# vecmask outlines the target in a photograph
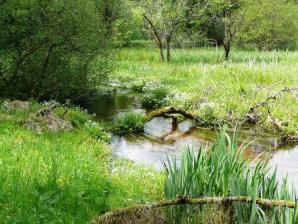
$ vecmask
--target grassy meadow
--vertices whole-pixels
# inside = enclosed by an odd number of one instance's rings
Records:
[[[92,117],[85,112],[75,108],[69,109],[65,117],[74,126],[73,130],[55,133],[47,131],[38,132],[26,128],[24,124],[31,115],[46,105],[31,102],[29,110],[14,110],[8,111],[4,109],[3,104],[0,105],[0,208],[0,223],[88,223],[94,216],[120,207],[124,207],[132,204],[156,200],[163,197],[163,175],[155,172],[148,168],[140,167],[126,161],[112,160],[110,147],[108,146],[109,134],[104,131],[101,124],[92,121]],[[64,114],[65,108],[59,107],[54,111],[57,116]]]
[[[168,90],[167,100],[166,104],[184,108],[193,111],[202,117],[206,123],[217,124],[230,124],[232,126],[245,120],[246,115],[252,105],[264,100],[269,96],[274,94],[285,87],[298,87],[298,52],[273,52],[241,51],[233,48],[229,62],[225,62],[223,56],[223,50],[214,48],[190,49],[174,49],[172,55],[172,62],[168,63],[160,61],[158,49],[134,48],[136,49],[123,49],[117,54],[116,61],[116,73],[110,77],[114,85],[132,88],[138,90],[157,88],[156,86],[162,86]],[[297,97],[297,92],[285,93],[281,98],[269,102],[269,109],[272,115],[281,126],[284,132],[289,133],[298,132],[298,115],[297,111],[298,105]],[[262,130],[272,132],[273,128],[268,115],[268,111],[266,107],[262,107],[256,110],[260,118],[256,126]]]

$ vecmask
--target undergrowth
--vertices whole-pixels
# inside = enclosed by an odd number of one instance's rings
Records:
[[[162,188],[163,176],[157,172],[119,160],[113,160],[111,156],[111,150],[107,143],[110,137],[103,129],[101,124],[93,121],[92,116],[78,108],[57,107],[53,113],[70,121],[75,126],[72,130],[54,133],[46,130],[40,133],[26,128],[24,124],[31,114],[49,105],[30,102],[29,108],[24,110],[15,109],[7,112],[1,103],[0,108],[0,223],[88,223],[94,216],[111,210],[133,204],[141,201],[145,202],[160,199],[162,195]]]

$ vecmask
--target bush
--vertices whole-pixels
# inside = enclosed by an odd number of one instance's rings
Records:
[[[126,113],[117,118],[114,122],[113,128],[113,132],[118,133],[116,134],[121,134],[142,133],[143,131],[144,125],[146,121],[146,119],[144,115],[142,114],[130,112],[129,112],[127,113]]]
[[[14,0],[12,1],[4,1],[0,7],[0,34],[1,38],[0,43],[0,97],[9,98],[27,99],[32,97],[39,100],[57,99],[58,100],[72,99],[93,89],[100,81],[100,77],[108,73],[109,69],[109,56],[108,52],[110,44],[110,34],[104,14],[103,4],[109,4],[102,1],[88,0],[70,1],[72,0],[60,1],[36,0],[28,1]],[[96,65],[96,73],[92,70]]]
[[[158,108],[166,105],[167,103],[168,90],[166,87],[162,86],[157,86],[159,87],[146,87],[143,89],[144,93],[141,97],[141,103],[143,107],[148,109],[153,108]]]

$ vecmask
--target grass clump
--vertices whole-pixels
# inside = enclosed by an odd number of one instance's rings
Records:
[[[200,149],[197,155],[189,149],[184,152],[181,157],[178,164],[175,158],[168,160],[165,165],[167,176],[165,187],[165,196],[168,198],[175,198],[179,196],[204,197],[211,196],[249,196],[253,198],[259,198],[295,201],[295,195],[289,186],[286,179],[280,184],[276,177],[276,172],[269,168],[266,163],[260,162],[256,164],[252,164],[248,161],[243,159],[243,151],[245,147],[238,147],[235,135],[231,139],[223,130],[219,135],[217,141],[210,150]],[[236,223],[298,223],[298,210],[283,208],[269,208],[257,205],[255,200],[253,203],[236,203],[232,205],[224,206],[220,209],[227,209],[227,215],[231,216]],[[179,223],[184,223],[185,220],[189,219],[194,208],[190,206],[175,207],[170,210],[171,217]]]
[[[121,115],[114,121],[113,128],[112,128],[114,133],[121,134],[119,135],[138,133],[143,133],[144,126],[146,121],[146,116],[140,113],[128,112]]]

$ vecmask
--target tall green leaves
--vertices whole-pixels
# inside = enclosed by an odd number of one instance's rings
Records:
[[[254,198],[254,202],[250,204],[241,203],[236,203],[234,207],[234,216],[237,223],[249,222],[252,223],[261,223],[267,220],[273,223],[292,223],[297,220],[297,212],[289,209],[271,208],[266,208],[256,204],[256,198],[276,199],[295,200],[294,192],[290,190],[286,179],[280,184],[276,177],[276,170],[271,171],[265,162],[259,162],[256,164],[252,164],[242,158],[244,147],[238,147],[235,135],[231,138],[223,131],[221,131],[216,142],[210,150],[202,149],[196,155],[192,150],[188,149],[183,153],[178,163],[175,158],[170,159],[165,163],[165,167],[167,175],[165,186],[165,194],[167,198],[174,198],[178,196],[204,197],[209,196],[250,196]],[[175,212],[190,214],[190,206],[181,210],[175,210]]]

